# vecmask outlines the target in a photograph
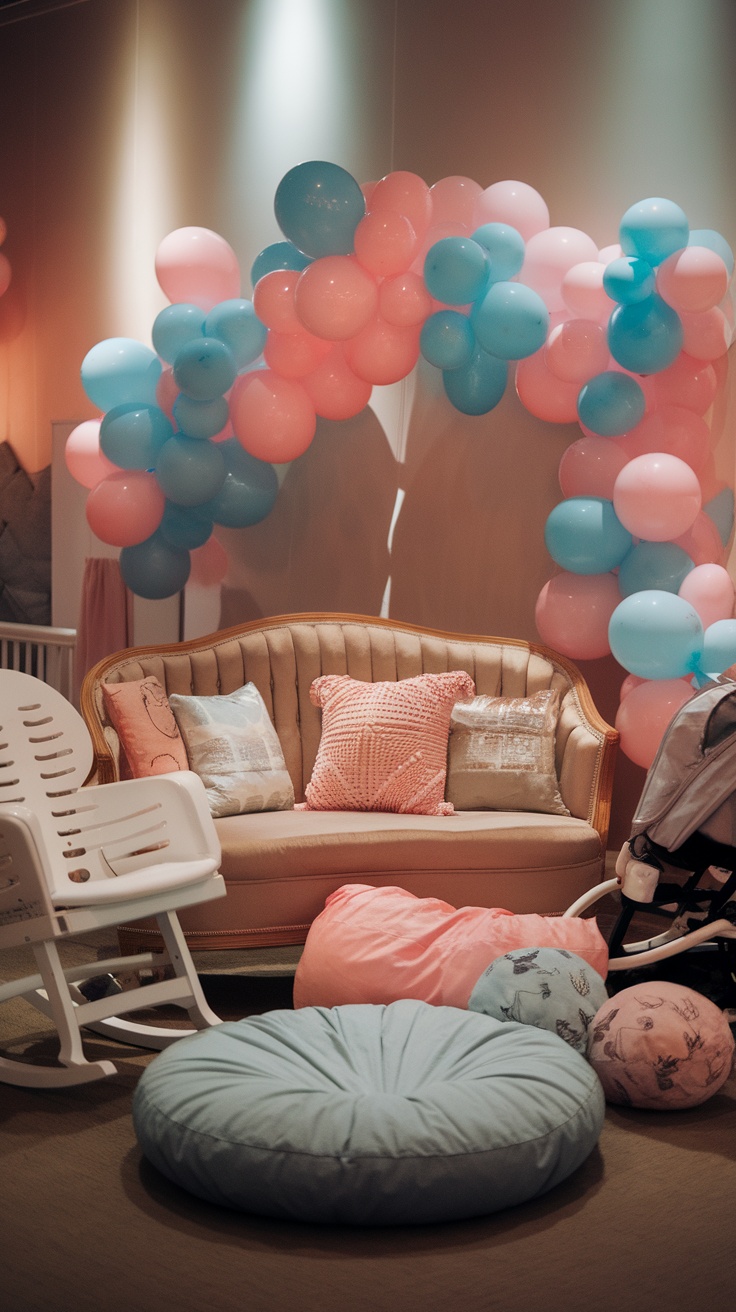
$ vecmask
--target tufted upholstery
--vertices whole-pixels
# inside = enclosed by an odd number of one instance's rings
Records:
[[[348,615],[298,615],[267,618],[176,645],[131,649],[106,658],[85,676],[80,705],[95,744],[95,782],[119,777],[118,739],[105,711],[100,685],[156,675],[168,693],[204,695],[230,693],[252,680],[263,697],[278,734],[298,802],[303,801],[320,742],[321,712],[310,700],[311,681],[323,674],[346,674],[363,681],[403,679],[424,673],[465,670],[481,694],[520,697],[545,688],[558,688],[562,698],[555,753],[561,794],[572,817],[496,812],[464,812],[457,817],[385,816],[381,813],[266,813],[217,821],[230,897],[195,912],[186,927],[192,945],[211,947],[303,941],[326,896],[344,882],[400,883],[419,895],[442,897],[456,905],[503,906],[512,911],[559,912],[601,877],[609,818],[616,734],[598,715],[584,680],[571,662],[544,647],[519,640],[440,633],[393,621]],[[196,915],[220,917],[205,926]]]

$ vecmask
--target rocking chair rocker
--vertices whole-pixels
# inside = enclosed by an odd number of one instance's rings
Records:
[[[32,950],[39,973],[0,985],[0,1003],[21,997],[52,1019],[59,1038],[58,1065],[34,1064],[14,1057],[0,1056],[0,1082],[35,1088],[65,1087],[115,1074],[113,1061],[86,1059],[82,1041],[82,1029],[141,1047],[160,1050],[194,1030],[143,1024],[120,1018],[141,1009],[173,1003],[187,1011],[195,1030],[221,1023],[206,1001],[176,914],[177,909],[225,895],[225,885],[219,873],[220,847],[200,778],[188,771],[83,788],[93,763],[92,743],[82,717],[60,693],[34,677],[11,669],[0,671],[0,954],[28,945]],[[65,940],[153,915],[165,943],[165,952],[110,958],[64,968],[58,948]],[[120,990],[115,985],[95,998],[97,978],[148,970],[174,976]]]

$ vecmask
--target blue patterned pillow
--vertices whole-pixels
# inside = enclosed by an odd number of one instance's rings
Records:
[[[582,1054],[586,1054],[589,1028],[598,1010],[609,999],[603,979],[588,963],[578,956],[563,949],[546,947],[516,949],[494,960],[474,986],[468,1005],[470,1010],[482,1012],[499,1020],[518,1022],[554,1032]]]

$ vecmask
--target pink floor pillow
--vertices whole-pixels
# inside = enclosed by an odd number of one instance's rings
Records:
[[[420,898],[400,888],[345,884],[327,898],[325,907],[310,928],[294,981],[294,1006],[332,1006],[353,1003],[388,1004],[404,997],[466,1009],[472,989],[491,961],[518,947],[558,947],[577,954],[605,978],[608,964],[607,947],[594,919],[564,918],[530,914],[518,915],[502,909],[467,907],[457,909],[435,898]]]
[[[731,1073],[735,1042],[725,1013],[708,998],[686,987],[667,981],[654,980],[623,989],[600,1008],[589,1030],[588,1057],[602,1083],[607,1102],[638,1108],[668,1110],[691,1108],[704,1102],[719,1090]]]

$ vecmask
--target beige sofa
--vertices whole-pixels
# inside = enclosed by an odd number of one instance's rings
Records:
[[[423,673],[462,669],[472,676],[478,693],[517,697],[554,686],[561,692],[556,745],[559,786],[570,817],[527,812],[463,811],[450,816],[290,810],[232,816],[216,820],[228,897],[180,914],[189,945],[200,950],[304,943],[311,922],[322,909],[327,895],[345,882],[401,886],[417,895],[438,897],[456,906],[502,907],[514,912],[559,913],[603,876],[617,733],[599,717],[581,674],[569,661],[544,647],[519,640],[443,633],[389,620],[338,614],[301,614],[269,618],[175,645],[130,649],[105,658],[86,675],[81,694],[81,709],[92,734],[95,752],[94,783],[119,778],[119,742],[105,712],[100,685],[156,675],[168,693],[207,695],[232,692],[251,680],[262,694],[280,740],[298,803],[303,800],[320,741],[321,713],[309,700],[311,680],[324,673],[347,674],[362,681],[397,680]],[[154,930],[142,923],[124,932],[127,948],[152,939]]]

